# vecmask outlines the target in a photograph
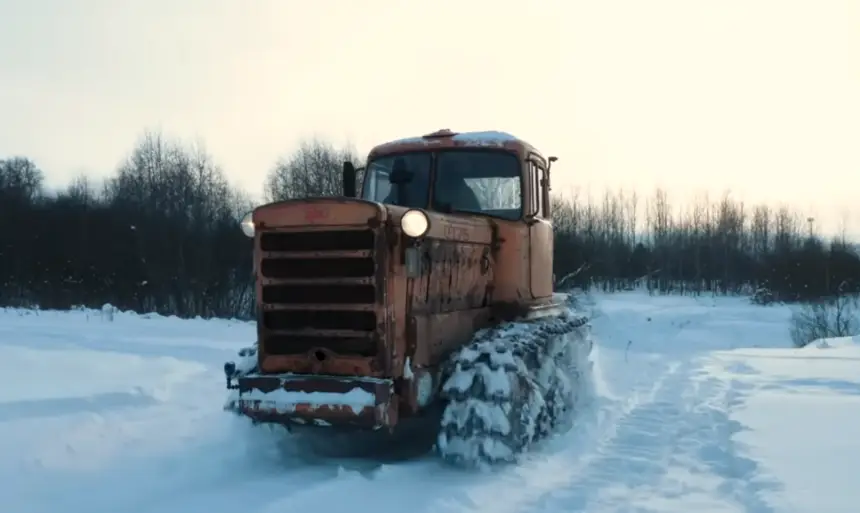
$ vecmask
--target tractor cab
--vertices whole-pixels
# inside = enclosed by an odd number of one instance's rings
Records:
[[[501,132],[455,133],[448,130],[442,130],[417,138],[403,139],[375,147],[370,153],[362,188],[358,195],[362,199],[409,208],[419,208],[442,213],[469,213],[510,220],[519,220],[532,209],[523,209],[532,195],[527,186],[532,185],[529,174],[532,169],[523,170],[523,160],[539,162],[548,175],[549,168],[537,151],[523,152],[523,143],[514,137]],[[533,192],[541,193],[540,184]]]

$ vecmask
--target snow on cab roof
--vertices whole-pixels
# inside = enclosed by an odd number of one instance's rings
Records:
[[[509,142],[525,142],[510,133],[499,131],[485,131],[463,132],[457,133],[447,129],[442,129],[432,133],[419,136],[400,139],[384,143],[383,145],[418,144],[432,144],[435,140],[448,139],[465,144],[469,144],[491,146],[501,146]]]
[[[473,148],[477,147],[496,148],[527,154],[541,155],[537,149],[527,142],[509,133],[500,131],[479,131],[458,133],[447,129],[442,129],[422,136],[405,138],[381,143],[371,149],[368,158],[374,158],[384,155],[404,151],[421,151],[425,149],[450,148]]]

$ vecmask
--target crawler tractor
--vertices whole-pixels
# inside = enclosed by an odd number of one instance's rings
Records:
[[[553,293],[553,232],[550,207],[550,168],[556,157],[544,158],[534,147],[516,137],[500,132],[460,133],[443,130],[428,135],[380,144],[369,152],[360,190],[356,193],[356,168],[348,161],[343,168],[343,196],[306,198],[272,203],[258,207],[241,221],[241,229],[253,239],[257,310],[257,343],[240,351],[238,361],[224,364],[230,397],[225,408],[258,423],[273,423],[295,430],[311,430],[317,433],[371,432],[391,437],[410,421],[431,427],[436,451],[447,462],[471,466],[514,460],[535,442],[556,431],[581,402],[591,366],[588,318],[575,312],[565,295]]]

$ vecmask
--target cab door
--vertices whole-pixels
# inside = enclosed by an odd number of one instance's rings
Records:
[[[549,199],[547,187],[547,172],[542,163],[536,160],[529,160],[528,184],[529,212],[536,212],[535,216],[530,222],[529,230],[530,290],[532,298],[539,298],[551,296],[553,292],[553,228],[551,222],[546,214],[548,210],[546,203]]]

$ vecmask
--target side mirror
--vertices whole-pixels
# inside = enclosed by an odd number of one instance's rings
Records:
[[[413,173],[402,167],[395,166],[389,176],[389,183],[399,186],[408,184],[412,181],[413,177]]]
[[[356,170],[354,166],[351,162],[347,161],[343,163],[343,173],[342,177],[343,185],[343,196],[352,198],[356,196]]]
[[[409,195],[409,191],[407,185],[412,182],[414,173],[407,169],[402,159],[399,159],[394,162],[393,168],[389,175],[389,183],[393,185],[396,192],[396,203],[399,205],[406,205],[410,204]]]

